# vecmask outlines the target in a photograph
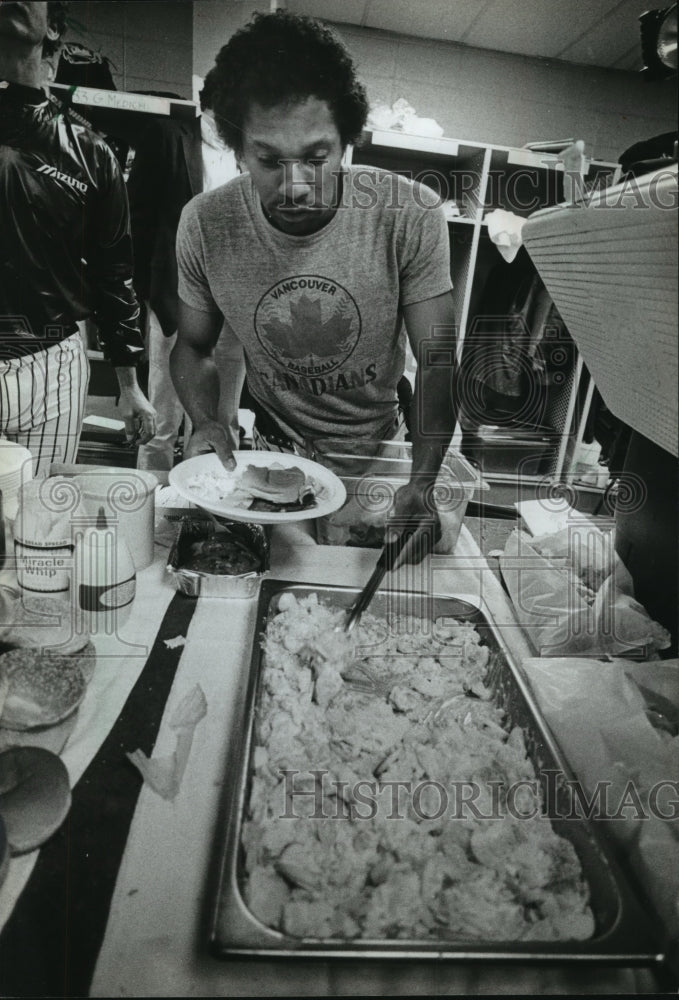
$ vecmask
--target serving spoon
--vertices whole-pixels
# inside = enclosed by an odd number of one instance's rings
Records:
[[[412,527],[406,529],[392,542],[385,545],[370,577],[365,585],[348,611],[344,624],[336,626],[335,631],[351,632],[371,602],[387,571],[392,569],[397,558],[407,542],[416,530]]]

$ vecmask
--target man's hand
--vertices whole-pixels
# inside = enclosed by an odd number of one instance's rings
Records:
[[[190,441],[187,448],[186,458],[214,451],[226,469],[232,471],[236,466],[227,432],[221,424],[215,421],[207,421],[194,428]]]
[[[441,528],[438,516],[431,497],[432,492],[428,485],[420,484],[411,480],[397,490],[385,533],[385,544],[391,544],[405,532],[410,535],[394,564],[393,569],[405,563],[417,564],[431,551],[441,536]]]
[[[125,431],[127,440],[139,444],[146,444],[153,438],[156,432],[156,412],[138,385],[135,368],[117,367],[116,372],[120,388],[119,408],[125,424]]]
[[[412,351],[418,363],[413,400],[410,408],[412,447],[412,466],[410,483],[398,490],[392,516],[410,518],[420,526],[401,554],[400,561],[414,563],[420,562],[425,553],[432,550],[441,536],[441,528],[433,499],[433,487],[456,424],[457,406],[455,374],[455,330],[452,294],[448,292],[430,299],[404,306],[404,317]],[[436,350],[428,350],[436,337]]]

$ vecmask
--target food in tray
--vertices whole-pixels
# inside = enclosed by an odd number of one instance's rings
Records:
[[[255,596],[262,576],[268,568],[269,548],[265,530],[261,525],[248,522],[224,522],[208,516],[203,512],[192,512],[182,518],[177,537],[168,557],[167,570],[176,589],[189,596],[241,598]]]
[[[270,466],[250,465],[230,471],[224,470],[199,473],[189,479],[187,485],[190,491],[196,495],[196,501],[213,504],[226,500],[229,504],[246,509],[283,512],[301,510],[314,506],[321,491],[315,481],[296,466],[289,467],[273,462]]]
[[[300,599],[284,592],[263,636],[264,661],[256,721],[248,804],[240,836],[245,858],[241,889],[252,913],[265,924],[295,938],[388,939],[496,941],[588,939],[595,932],[588,891],[573,844],[557,835],[541,812],[538,785],[526,785],[518,797],[519,811],[507,809],[507,789],[536,781],[521,728],[503,729],[503,714],[484,683],[490,652],[471,623],[398,617],[389,620],[366,613],[350,638],[334,629],[343,622],[344,610],[320,604],[315,594]],[[465,810],[449,796],[447,809],[441,811],[440,787],[449,790],[478,788],[473,809]],[[352,660],[373,680],[376,694],[355,689],[343,676]],[[409,782],[407,797],[393,798],[395,782]]]
[[[261,571],[261,558],[227,533],[218,532],[200,541],[194,542],[190,545],[188,554],[183,563],[183,568],[191,571],[221,575],[236,575]]]

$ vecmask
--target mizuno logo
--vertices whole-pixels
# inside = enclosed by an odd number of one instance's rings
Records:
[[[88,184],[63,173],[54,166],[43,164],[37,168],[37,172],[64,182],[84,194],[88,189]]]

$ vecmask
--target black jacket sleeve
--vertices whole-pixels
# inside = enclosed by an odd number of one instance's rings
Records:
[[[140,309],[133,286],[133,262],[128,199],[121,170],[111,150],[103,145],[98,150],[99,155],[96,200],[92,207],[87,265],[93,292],[94,316],[105,355],[114,366],[134,366],[143,358],[144,348],[139,326]]]
[[[158,160],[162,163],[163,131],[151,124],[144,135],[139,140],[127,183],[127,192],[129,201],[134,265],[134,286],[138,296],[148,302],[151,292],[151,271],[159,220],[163,174]]]
[[[202,182],[202,161],[200,123],[161,121],[151,122],[138,143],[127,186],[130,207],[134,261],[134,286],[140,299],[149,303],[166,337],[176,333],[178,310],[177,285],[178,281],[175,248],[177,229],[182,209],[193,196],[196,179]]]

